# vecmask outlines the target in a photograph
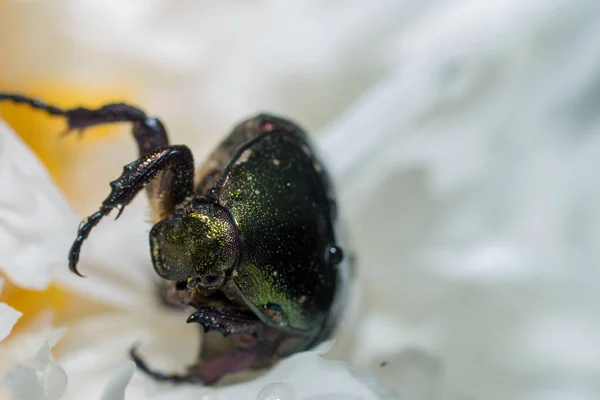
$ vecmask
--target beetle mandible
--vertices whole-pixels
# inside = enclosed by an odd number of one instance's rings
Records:
[[[77,265],[82,244],[99,221],[114,209],[118,211],[117,218],[140,191],[145,190],[149,199],[153,226],[149,233],[150,255],[155,271],[163,280],[163,297],[196,309],[186,322],[200,323],[206,333],[215,331],[230,339],[231,347],[216,354],[209,341],[204,340],[198,362],[189,368],[186,374],[165,374],[152,370],[132,349],[131,356],[141,370],[159,380],[212,384],[228,373],[271,366],[282,357],[310,348],[330,337],[340,318],[349,277],[349,260],[344,254],[337,229],[337,208],[332,184],[307,135],[299,126],[283,118],[262,114],[246,120],[236,126],[195,174],[192,153],[186,145],[170,145],[164,123],[127,103],[111,103],[96,109],[81,108],[63,109],[21,94],[0,92],[0,101],[23,103],[54,116],[65,118],[69,131],[81,131],[92,126],[130,121],[140,157],[125,166],[120,177],[110,183],[111,191],[98,210],[81,223],[68,257],[70,270],[78,274]]]

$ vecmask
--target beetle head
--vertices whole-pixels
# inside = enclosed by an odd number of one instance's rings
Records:
[[[235,265],[238,258],[240,245],[240,234],[231,216],[227,210],[217,204],[207,202],[200,200],[194,200],[189,205],[154,225],[150,232],[150,242],[153,265],[157,273],[165,279],[192,282],[208,289],[216,289],[223,285],[229,273]]]

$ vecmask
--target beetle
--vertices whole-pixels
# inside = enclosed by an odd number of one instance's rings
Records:
[[[149,234],[150,256],[155,271],[162,280],[162,289],[165,300],[194,308],[187,322],[200,324],[206,333],[217,332],[229,340],[226,350],[218,349],[204,339],[198,361],[183,374],[165,374],[151,369],[133,348],[130,355],[142,371],[161,381],[214,384],[226,374],[271,366],[283,357],[311,348],[330,337],[339,321],[345,302],[351,267],[343,249],[337,227],[337,210],[334,188],[306,133],[292,121],[266,114],[260,114],[239,123],[195,173],[193,154],[187,146],[170,144],[165,126],[160,120],[127,103],[110,103],[96,109],[83,108],[63,109],[21,94],[0,92],[0,101],[22,103],[66,120],[68,131],[82,131],[92,126],[120,122],[132,122],[132,133],[138,148],[139,158],[125,166],[119,178],[110,183],[111,191],[97,211],[82,221],[68,256],[70,271],[79,274],[77,265],[81,248],[93,228],[115,208],[118,217],[140,191],[145,190],[149,199],[153,225]]]

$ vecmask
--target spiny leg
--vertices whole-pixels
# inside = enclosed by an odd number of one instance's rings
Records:
[[[224,336],[231,336],[234,344],[232,349],[225,354],[221,354],[207,361],[202,361],[188,368],[187,373],[183,374],[166,374],[152,369],[137,353],[134,347],[130,353],[131,357],[141,371],[157,380],[177,383],[186,382],[201,382],[208,385],[213,384],[226,374],[241,371],[249,368],[257,361],[260,351],[257,338],[261,338],[265,335],[266,326],[252,314],[236,309],[208,307],[199,307],[197,311],[188,318],[187,323],[200,323],[204,328],[205,333],[214,331],[219,332]]]
[[[242,371],[249,368],[253,364],[256,359],[256,352],[249,350],[244,350],[236,349],[222,356],[216,358],[212,360],[189,367],[187,373],[183,374],[168,374],[152,369],[137,353],[137,349],[133,347],[130,351],[130,357],[135,363],[138,369],[153,378],[159,381],[178,383],[202,383],[209,385],[216,383],[221,377],[228,373]]]
[[[162,147],[169,145],[168,135],[164,126],[159,119],[147,116],[144,111],[132,105],[125,103],[111,103],[96,109],[90,109],[81,107],[66,109],[47,104],[40,100],[14,93],[8,93],[0,92],[0,100],[20,104],[26,104],[35,109],[41,110],[52,116],[59,116],[65,118],[67,123],[67,134],[73,131],[81,132],[87,128],[94,126],[122,122],[129,122],[133,123],[132,133],[137,144],[140,157],[148,154]],[[158,179],[148,187],[148,194],[150,198],[159,192],[159,188],[163,188],[169,184],[162,179]],[[165,176],[164,180],[168,181],[171,177]]]
[[[124,103],[111,103],[96,109],[80,108],[64,109],[21,94],[0,92],[0,102],[5,101],[20,104],[25,104],[51,115],[65,118],[67,123],[67,133],[76,130],[80,132],[90,127],[109,123],[126,122],[134,123],[132,132],[138,146],[138,151],[141,158],[125,167],[123,174],[119,179],[111,184],[112,190],[110,195],[103,203],[99,211],[90,216],[80,224],[76,240],[70,251],[69,262],[71,270],[77,273],[76,266],[81,245],[95,225],[114,208],[119,208],[119,215],[122,210],[145,185],[151,202],[154,214],[159,218],[168,213],[180,202],[191,193],[191,186],[193,171],[193,160],[188,148],[173,146],[169,151],[165,151],[169,143],[166,130],[159,119],[147,116],[145,112],[134,106]]]
[[[93,227],[114,208],[118,209],[117,219],[123,210],[146,185],[163,172],[169,171],[171,181],[167,191],[168,196],[173,200],[174,204],[178,204],[182,202],[193,193],[193,187],[194,165],[192,153],[185,145],[173,145],[161,148],[152,152],[125,166],[122,175],[116,180],[110,183],[111,191],[109,195],[103,202],[98,212],[94,213],[80,224],[76,240],[73,244],[69,254],[69,266],[71,271],[81,276],[77,270],[77,264],[82,244],[88,236]]]
[[[188,317],[187,323],[198,323],[203,326],[205,334],[212,331],[218,331],[224,336],[246,334],[259,335],[265,326],[254,314],[248,312],[235,309],[225,308],[222,309],[214,307],[198,307],[198,310]]]
[[[162,373],[151,368],[137,353],[137,347],[130,348],[130,355],[131,359],[135,362],[137,368],[141,371],[155,379],[159,381],[163,381],[175,383],[193,383],[192,377],[187,374],[168,374]],[[195,382],[201,381],[199,378]]]
[[[10,93],[0,92],[0,101],[6,101],[19,104],[26,104],[35,109],[41,110],[53,116],[60,116],[65,118],[67,123],[67,133],[75,130],[81,131],[93,126],[122,122],[130,122],[134,124],[133,135],[138,145],[140,156],[145,155],[160,147],[168,146],[169,142],[165,128],[159,119],[147,116],[144,111],[132,105],[125,103],[111,103],[96,109],[91,109],[80,107],[65,109],[47,104],[43,101],[16,93]]]

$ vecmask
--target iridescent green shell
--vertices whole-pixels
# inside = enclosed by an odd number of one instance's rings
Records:
[[[241,233],[241,250],[238,262],[232,273],[226,294],[244,304],[268,325],[315,338],[330,329],[332,309],[341,290],[344,273],[339,269],[345,264],[332,254],[339,250],[335,227],[336,209],[331,184],[306,135],[300,128],[288,121],[265,115],[260,115],[239,125],[219,147],[200,171],[201,180],[198,184],[198,194],[209,194],[231,213]]]

